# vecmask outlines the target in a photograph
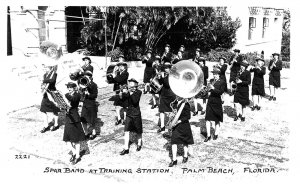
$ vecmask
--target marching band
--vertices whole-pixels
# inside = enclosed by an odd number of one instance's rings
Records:
[[[212,74],[213,78],[209,80],[209,71],[206,65],[205,58],[200,56],[200,50],[198,47],[195,52],[195,57],[191,60],[198,65],[201,70],[203,77],[200,86],[204,86],[193,97],[179,97],[170,86],[170,76],[174,74],[173,67],[182,61],[188,59],[187,53],[184,50],[184,45],[181,46],[175,58],[170,51],[170,45],[166,44],[165,49],[161,57],[158,55],[152,56],[152,50],[148,50],[142,60],[145,67],[143,81],[145,85],[143,92],[144,94],[151,93],[153,102],[151,109],[158,107],[159,116],[157,134],[169,130],[170,134],[171,149],[172,155],[169,167],[177,166],[177,151],[178,145],[183,145],[183,163],[188,162],[188,145],[194,144],[194,139],[189,121],[191,117],[191,112],[196,117],[198,113],[198,103],[202,108],[201,116],[205,114],[206,128],[206,135],[204,142],[218,139],[220,128],[223,121],[223,106],[224,102],[223,95],[228,92],[230,95],[234,95],[233,100],[236,112],[234,117],[234,121],[240,120],[245,122],[245,108],[250,105],[249,92],[249,86],[251,83],[251,74],[253,71],[252,88],[252,97],[253,105],[251,108],[252,111],[261,109],[261,99],[265,96],[264,83],[264,76],[266,72],[265,62],[263,58],[257,58],[255,63],[249,64],[240,54],[240,50],[235,49],[234,54],[229,61],[230,77],[229,82],[231,91],[227,91],[227,86],[226,71],[228,67],[225,57],[221,56],[218,63],[213,66]],[[80,150],[80,142],[93,139],[100,133],[96,131],[96,123],[98,108],[97,100],[98,92],[98,86],[93,80],[93,68],[90,57],[83,57],[84,64],[81,69],[79,74],[70,75],[70,79],[77,82],[77,84],[73,82],[66,84],[69,92],[64,97],[67,103],[63,141],[70,143],[70,147],[72,155],[70,161],[73,165],[81,161]],[[114,84],[113,90],[115,94],[114,104],[116,108],[116,120],[115,125],[124,124],[124,145],[120,155],[124,155],[129,154],[130,140],[130,133],[133,132],[137,134],[137,146],[136,151],[141,151],[143,143],[142,139],[143,127],[140,103],[142,92],[139,88],[138,81],[132,78],[128,80],[129,74],[127,70],[127,65],[124,61],[124,56],[120,55],[118,64],[114,68],[112,73],[108,74]],[[44,126],[40,133],[44,133],[50,129],[53,131],[59,128],[58,121],[58,114],[62,109],[52,98],[50,92],[56,92],[55,86],[57,75],[57,66],[50,66],[44,75],[43,84],[43,97],[40,111],[45,114]],[[275,89],[280,88],[280,71],[282,68],[282,63],[279,59],[279,54],[274,52],[273,57],[268,67],[270,71],[269,75],[270,95],[269,100],[276,100]],[[175,104],[176,115],[172,119],[170,113],[174,112],[173,104]],[[194,111],[192,112],[190,104],[191,99],[194,103]],[[169,121],[166,125],[166,115],[171,119],[171,127]],[[82,109],[80,115],[78,108],[82,101]],[[121,118],[121,107],[124,111],[124,119]],[[189,71],[184,76],[189,80]],[[157,104],[156,96],[160,97]],[[52,126],[50,119],[55,121]],[[211,134],[211,126],[213,130]]]

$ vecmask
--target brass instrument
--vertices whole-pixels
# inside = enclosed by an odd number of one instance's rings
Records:
[[[64,98],[61,92],[56,90],[57,91],[49,91],[49,93],[53,99],[57,104],[57,108],[58,107],[63,110],[65,110],[68,114],[68,112],[71,107],[67,100],[65,99]]]
[[[179,109],[178,111],[172,107],[174,105],[170,105],[173,111],[169,118],[169,120],[167,124],[166,123],[166,127],[172,128],[177,122],[185,105],[189,98],[191,98],[198,94],[202,87],[204,80],[204,75],[200,67],[195,62],[188,60],[182,60],[172,66],[169,76],[169,82],[171,90],[179,97],[184,98],[183,103]],[[175,101],[170,104],[175,104],[174,103],[179,100],[175,100]]]
[[[207,86],[203,86],[203,87],[200,91],[196,98],[205,98],[210,90],[211,90],[214,85],[216,81],[213,77],[213,80],[212,78]]]
[[[242,73],[243,72],[241,68],[239,71],[240,72],[238,72],[234,82],[233,81],[232,88],[232,93],[234,94],[236,92],[237,86],[237,81],[239,80],[240,76]]]

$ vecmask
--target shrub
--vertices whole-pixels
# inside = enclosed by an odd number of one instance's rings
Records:
[[[222,49],[218,49],[216,50],[212,50],[205,55],[204,54],[204,58],[208,61],[214,62],[218,62],[219,61],[219,57],[221,57],[221,56],[226,58],[227,62],[229,62],[229,60],[234,53],[230,52],[231,51],[226,51]]]
[[[117,48],[107,53],[107,56],[110,57],[111,57],[111,61],[113,62],[117,62],[120,54],[122,54],[122,53],[119,47],[117,47]],[[126,58],[125,59],[126,61]]]

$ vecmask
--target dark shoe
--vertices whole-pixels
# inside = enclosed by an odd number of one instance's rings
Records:
[[[148,92],[144,90],[143,93],[146,94]]]
[[[269,99],[269,101],[272,101],[273,100],[273,96],[270,96]]]
[[[206,137],[204,141],[204,142],[208,142],[211,138],[211,136],[207,137]]]
[[[241,117],[241,121],[245,121],[245,117]]]
[[[177,160],[173,161],[173,159],[170,164],[169,162],[169,167],[174,167],[172,166],[177,165]]]
[[[196,112],[197,111],[193,112],[193,116],[196,116],[198,113],[198,111]]]
[[[75,160],[76,156],[77,155],[72,155],[69,161],[72,162]]]
[[[120,153],[120,155],[130,154],[129,153],[129,149],[125,150],[127,149],[123,149]]]
[[[159,133],[163,131],[165,131],[165,127],[161,127],[161,128],[157,130],[157,133]]]
[[[120,120],[122,119],[118,120],[115,122],[115,125],[117,125],[121,124],[122,121]]]
[[[188,157],[183,157],[183,159],[182,163],[186,163],[188,161]]]
[[[200,115],[204,115],[205,113],[205,111],[201,111]]]
[[[50,130],[53,131],[57,131],[55,130],[59,129],[59,125],[55,126]]]
[[[259,110],[262,108],[260,106],[256,106],[256,109]]]
[[[218,135],[214,135],[213,138],[213,140],[216,140],[218,137]]]
[[[255,110],[256,106],[252,106],[251,109],[253,112]]]
[[[167,132],[163,133],[163,138],[168,139],[172,138],[171,137],[171,136],[170,132]]]
[[[150,108],[152,109],[156,108],[158,105],[154,105]]]
[[[237,121],[238,120],[238,116],[235,116],[234,119],[234,121]]]
[[[90,134],[89,137],[90,140],[93,140],[98,136],[94,134]]]
[[[222,104],[224,104],[224,101],[222,99]]]
[[[122,125],[125,125],[125,120],[122,120]]]
[[[276,97],[273,97],[273,101],[276,101]]]
[[[72,165],[74,165],[78,163],[80,160],[81,162],[81,158],[79,157],[80,158],[75,158],[73,162],[72,160]]]
[[[138,145],[136,151],[140,151],[142,147],[141,145]]]
[[[44,133],[49,130],[49,126],[47,127],[45,127],[39,132]]]

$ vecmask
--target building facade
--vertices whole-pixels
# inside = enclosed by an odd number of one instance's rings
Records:
[[[269,58],[273,52],[281,53],[282,30],[283,18],[283,9],[270,8],[258,7],[240,7],[228,7],[228,14],[234,18],[238,16],[241,21],[242,26],[238,30],[236,35],[237,39],[237,43],[234,48],[240,49],[242,53],[252,52],[256,52],[259,54],[264,53],[264,58]]]

